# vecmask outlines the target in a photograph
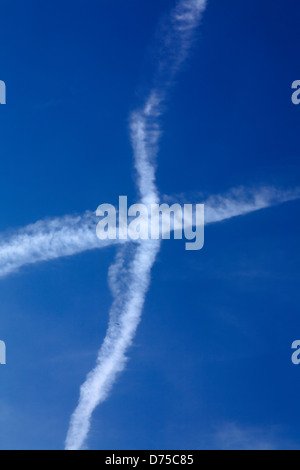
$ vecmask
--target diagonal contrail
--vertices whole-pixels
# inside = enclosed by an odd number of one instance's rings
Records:
[[[26,265],[59,258],[65,256],[70,256],[88,250],[99,248],[103,248],[111,244],[121,243],[121,241],[115,240],[110,240],[100,241],[96,235],[96,228],[97,220],[95,214],[88,212],[82,216],[69,216],[41,221],[14,232],[9,232],[0,236],[0,277],[3,277],[13,272]]]
[[[124,369],[126,361],[126,351],[132,342],[140,320],[145,298],[150,282],[150,273],[160,247],[160,241],[144,240],[133,247],[132,259],[127,263],[128,252],[120,251],[117,256],[117,260],[111,270],[113,289],[113,294],[117,294],[110,314],[111,321],[103,344],[100,350],[96,366],[88,376],[81,388],[79,403],[72,417],[66,441],[66,450],[76,450],[82,448],[88,435],[92,414],[98,404],[106,399],[118,374]],[[131,119],[131,132],[135,158],[135,165],[137,172],[138,188],[142,203],[149,205],[158,202],[158,192],[155,182],[155,175],[154,162],[158,148],[158,143],[160,135],[159,118],[162,112],[162,106],[165,99],[166,91],[171,84],[174,76],[187,54],[193,34],[198,24],[206,5],[206,0],[184,0],[179,2],[177,6],[171,14],[164,54],[158,73],[157,84],[150,93],[142,109],[132,114]],[[125,286],[121,284],[125,273],[126,278]],[[119,323],[114,323],[117,318]]]
[[[107,398],[118,374],[123,370],[126,364],[126,353],[132,342],[140,320],[146,294],[149,288],[151,271],[160,247],[160,241],[142,241],[135,243],[129,243],[124,240],[112,240],[100,241],[96,235],[97,218],[94,213],[88,212],[81,216],[67,216],[60,218],[41,221],[12,233],[8,233],[0,236],[0,277],[4,277],[26,265],[73,255],[88,250],[103,248],[112,244],[120,244],[116,259],[109,272],[109,281],[114,300],[110,313],[110,322],[104,342],[99,352],[96,365],[81,388],[79,404],[72,416],[66,442],[66,449],[81,449],[88,435],[92,414],[97,405]],[[206,5],[205,0],[181,0],[169,17],[164,28],[162,54],[154,81],[154,85],[141,109],[132,113],[130,121],[131,137],[134,151],[138,190],[141,202],[148,205],[158,202],[159,198],[155,180],[155,163],[161,131],[159,122],[161,117],[168,90],[173,83],[177,72],[187,55],[193,40],[194,34]],[[289,191],[266,187],[249,191],[239,188],[225,195],[211,196],[205,202],[205,224],[215,223],[299,198],[300,192],[298,188]]]
[[[124,245],[128,240],[99,240],[96,235],[96,227],[98,220],[94,212],[88,212],[80,217],[69,216],[41,221],[18,230],[8,232],[0,235],[0,279],[17,271],[24,266],[57,259],[78,254],[89,250],[102,249],[112,245]],[[296,188],[292,190],[277,189],[273,187],[263,187],[253,189],[239,188],[233,189],[226,194],[214,195],[203,201],[203,195],[196,193],[193,198],[205,204],[205,225],[218,223],[231,218],[245,215],[300,198],[300,189]],[[189,202],[183,194],[178,197],[164,196],[164,200],[169,203],[178,203],[182,204]]]

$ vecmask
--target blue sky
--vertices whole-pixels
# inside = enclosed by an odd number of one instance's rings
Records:
[[[164,241],[155,265],[141,321],[124,374],[120,375],[107,401],[95,411],[87,447],[98,449],[299,448],[299,369],[291,363],[291,343],[300,337],[299,312],[299,204],[297,200],[206,227],[204,250],[188,253],[180,241]],[[147,94],[158,58],[156,46],[158,24],[176,3],[172,0],[120,0],[56,1],[1,1],[0,30],[1,77],[7,84],[7,105],[0,108],[2,167],[0,177],[1,231],[21,227],[45,218],[84,213],[105,202],[115,204],[123,193],[135,202],[137,195],[129,130],[129,115]],[[300,66],[297,60],[300,6],[296,0],[266,2],[210,0],[197,33],[197,39],[170,93],[162,122],[163,133],[157,163],[157,185],[162,195],[198,195],[199,202],[213,194],[223,194],[235,187],[257,188],[270,185],[283,190],[295,189],[299,181],[299,144],[300,108],[291,103],[291,83],[300,77]],[[94,365],[97,353],[105,335],[112,298],[106,276],[116,251],[113,247],[25,267],[0,280],[0,337],[7,345],[7,366],[0,366],[0,449],[63,449],[71,413],[77,404],[80,385]]]

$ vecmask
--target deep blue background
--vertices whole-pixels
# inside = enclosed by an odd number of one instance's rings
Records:
[[[299,448],[299,415],[300,369],[291,364],[291,343],[300,337],[299,304],[299,205],[298,201],[206,228],[206,246],[200,253],[185,252],[183,242],[165,242],[154,270],[143,319],[131,351],[127,370],[119,379],[108,401],[96,411],[88,446],[94,449],[167,449],[252,447]],[[48,216],[79,213],[105,202],[116,203],[120,194],[135,198],[134,175],[127,117],[141,98],[155,66],[153,39],[159,19],[174,5],[173,0],[26,0],[2,0],[0,7],[0,79],[7,83],[7,105],[0,108],[1,161],[0,184],[0,230],[22,226]],[[162,195],[199,191],[206,195],[220,193],[236,186],[272,185],[293,189],[299,182],[299,148],[300,108],[291,103],[291,83],[300,77],[299,45],[300,1],[210,0],[198,36],[198,41],[170,96],[158,164],[158,185]],[[8,365],[0,368],[0,449],[62,449],[70,415],[77,402],[80,384],[94,364],[97,350],[104,336],[111,299],[107,284],[107,270],[114,256],[114,248],[23,269],[0,283],[0,337],[7,343]]]

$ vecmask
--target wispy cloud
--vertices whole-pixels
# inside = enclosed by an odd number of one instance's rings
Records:
[[[235,423],[228,423],[219,427],[212,438],[214,448],[225,450],[278,450],[283,447],[282,440],[277,436],[278,429],[274,427],[269,429],[256,427],[243,427]],[[284,447],[288,444],[286,443]]]

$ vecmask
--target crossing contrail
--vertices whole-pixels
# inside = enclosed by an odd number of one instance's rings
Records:
[[[110,324],[103,344],[99,352],[96,366],[88,376],[80,391],[80,397],[78,406],[72,416],[65,446],[66,450],[74,450],[81,449],[87,438],[90,427],[92,414],[96,407],[107,398],[118,374],[124,369],[126,361],[126,353],[133,340],[140,320],[146,294],[150,284],[151,270],[160,248],[160,241],[150,240],[143,240],[129,249],[133,251],[128,262],[127,246],[118,252],[116,263],[112,266],[110,276],[114,301],[110,314]],[[131,135],[134,152],[138,191],[142,203],[149,206],[158,202],[159,196],[155,181],[155,159],[158,149],[160,134],[159,118],[162,113],[162,107],[166,97],[166,92],[172,82],[174,76],[187,54],[193,34],[199,22],[206,5],[206,0],[184,0],[179,2],[170,16],[164,52],[164,60],[160,61],[156,84],[149,94],[143,107],[131,115]]]
[[[0,279],[20,270],[24,266],[50,261],[64,257],[73,256],[86,251],[101,249],[111,246],[127,245],[128,240],[99,240],[96,235],[96,226],[99,221],[94,212],[86,212],[85,214],[76,216],[66,216],[59,218],[42,220],[26,227],[0,234]],[[204,200],[202,195],[196,193],[192,198],[205,204],[205,225],[217,223],[236,217],[243,216],[270,207],[298,199],[300,195],[300,189],[296,188],[292,190],[277,189],[273,187],[263,187],[253,189],[241,188],[233,189],[225,194],[213,195]],[[188,202],[183,194],[178,197],[164,196],[164,200],[169,203],[178,203],[182,204]]]
[[[72,415],[66,441],[65,448],[69,450],[81,449],[85,444],[89,431],[93,412],[97,406],[107,398],[118,375],[125,368],[127,359],[126,354],[134,338],[140,321],[144,303],[151,279],[151,271],[160,248],[160,240],[142,240],[134,243],[123,240],[110,240],[100,241],[96,235],[97,218],[94,212],[87,212],[79,216],[68,216],[42,221],[0,236],[0,277],[4,277],[19,270],[24,266],[74,255],[89,250],[105,248],[111,245],[118,246],[116,258],[109,271],[109,283],[113,298],[108,328],[94,368],[88,375],[80,390],[79,404]],[[142,106],[130,115],[130,129],[136,172],[136,179],[140,202],[148,206],[159,202],[159,194],[155,180],[155,165],[161,133],[160,120],[163,114],[169,88],[173,85],[176,75],[187,56],[193,41],[194,35],[206,6],[206,0],[181,0],[168,17],[163,28],[161,55],[152,88]],[[300,198],[299,188],[290,191],[277,189],[272,187],[262,187],[250,191],[241,188],[232,190],[227,194],[211,196],[205,201],[205,223],[209,225]],[[177,198],[167,198],[175,203]]]
[[[0,278],[19,270],[23,266],[56,259],[61,257],[74,255],[84,251],[99,248],[103,248],[112,244],[116,244],[118,241],[110,240],[100,241],[96,235],[96,228],[97,220],[95,214],[88,212],[81,216],[69,216],[41,221],[21,229],[12,231],[0,235]]]

